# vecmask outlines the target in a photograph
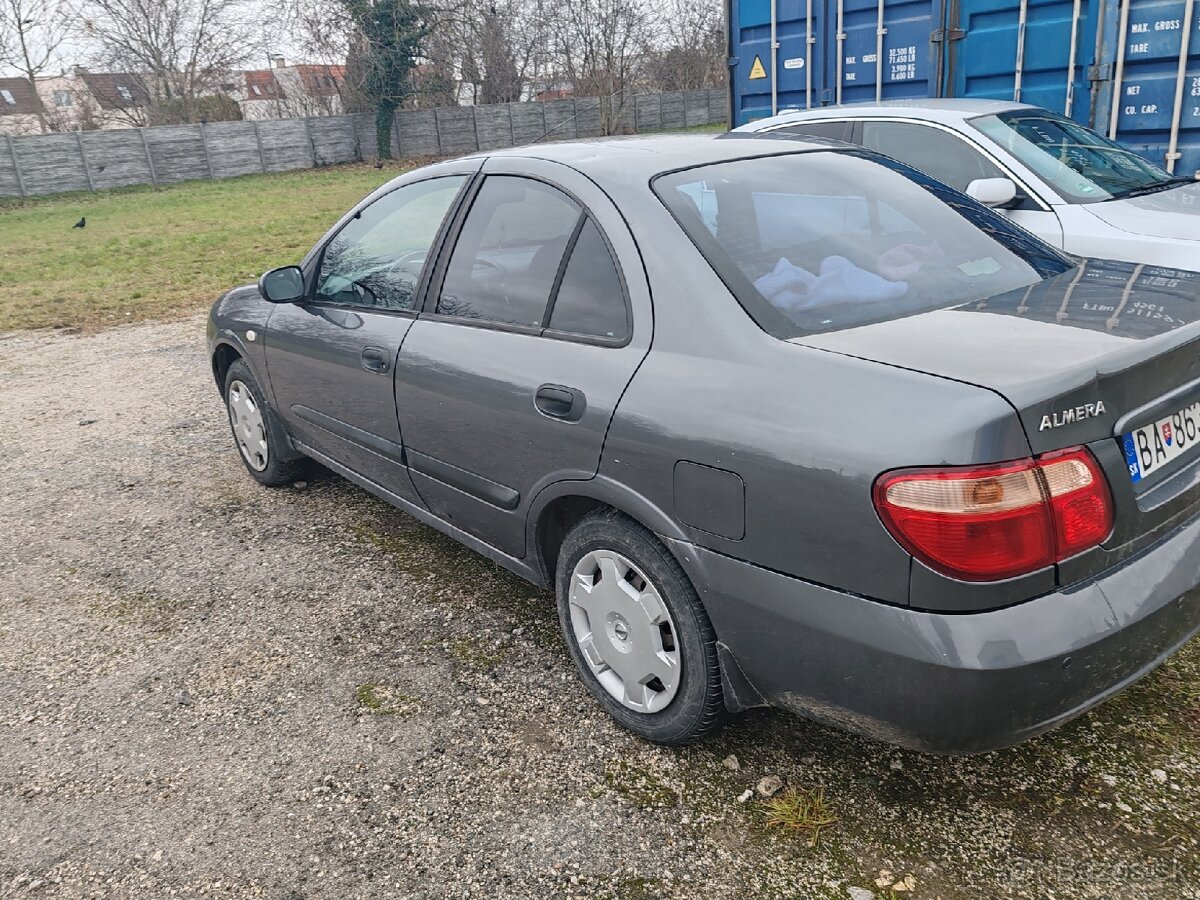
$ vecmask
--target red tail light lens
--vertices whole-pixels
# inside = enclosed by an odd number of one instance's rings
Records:
[[[913,469],[884,474],[875,482],[874,501],[882,521],[896,540],[915,557],[937,571],[962,580],[977,581],[1001,580],[1043,568],[1102,542],[1112,530],[1112,503],[1104,476],[1090,452],[1081,447],[1014,462],[978,467]]]

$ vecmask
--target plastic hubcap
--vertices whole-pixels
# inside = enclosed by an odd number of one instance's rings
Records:
[[[582,557],[573,571],[569,591],[570,622],[575,640],[588,667],[607,692],[625,707],[638,712],[653,713],[663,710],[677,694],[682,672],[682,660],[674,623],[657,589],[633,563],[615,551],[595,550]]]
[[[227,403],[231,425],[237,445],[248,465],[256,471],[265,471],[269,461],[269,453],[263,414],[247,386],[239,380],[234,380],[229,387]]]

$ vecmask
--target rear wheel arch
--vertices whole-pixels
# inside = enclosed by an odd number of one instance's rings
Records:
[[[606,508],[625,515],[658,536],[670,539],[663,542],[675,554],[674,541],[691,541],[679,524],[653,503],[617,482],[601,476],[589,480],[560,482],[547,486],[535,497],[529,517],[528,545],[536,552],[535,568],[542,574],[546,585],[553,587],[558,553],[566,536],[575,525],[591,513]]]

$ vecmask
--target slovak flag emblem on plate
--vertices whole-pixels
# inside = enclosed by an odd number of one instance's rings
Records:
[[[1172,443],[1172,426],[1170,422],[1167,422],[1162,424],[1161,428],[1164,441],[1169,447]]]

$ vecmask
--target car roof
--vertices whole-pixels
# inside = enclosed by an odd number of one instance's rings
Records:
[[[680,169],[750,157],[768,156],[810,150],[850,148],[842,142],[817,138],[774,140],[752,133],[727,132],[719,134],[668,134],[587,139],[543,143],[481,152],[472,156],[479,158],[521,158],[546,160],[561,163],[582,171],[602,184],[605,179],[627,183],[631,178],[644,183],[659,174]]]
[[[755,131],[787,123],[820,119],[859,118],[877,115],[938,121],[958,121],[984,115],[1019,109],[1038,109],[1031,105],[1011,101],[971,98],[924,98],[858,103],[818,107],[807,110],[784,111],[773,117],[757,120],[741,128]]]

